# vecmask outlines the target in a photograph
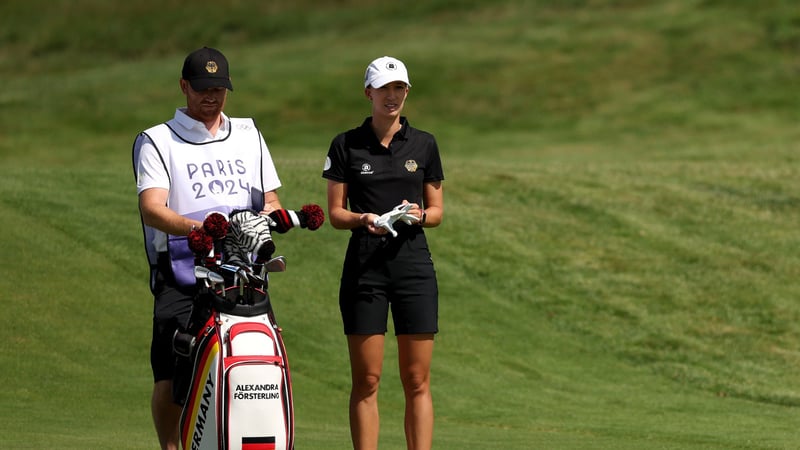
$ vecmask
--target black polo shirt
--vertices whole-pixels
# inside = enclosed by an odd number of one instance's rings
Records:
[[[445,180],[438,148],[434,136],[429,133],[411,127],[405,117],[401,117],[401,128],[394,136],[387,149],[379,141],[371,127],[372,118],[368,117],[360,127],[341,133],[333,139],[326,160],[322,176],[327,179],[348,184],[347,193],[350,211],[361,213],[374,213],[379,215],[387,212],[405,200],[423,206],[423,183]]]

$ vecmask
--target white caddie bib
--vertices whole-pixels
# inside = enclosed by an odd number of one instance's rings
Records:
[[[261,174],[261,162],[262,154],[259,131],[251,120],[230,118],[231,131],[227,139],[203,143],[193,143],[185,140],[165,124],[160,124],[145,131],[158,150],[170,179],[168,206],[179,214],[201,221],[208,211],[219,211],[227,213],[236,208],[259,208],[263,205],[253,203],[263,201],[263,184]]]
[[[193,142],[180,135],[179,128],[171,127],[171,121],[151,128],[143,132],[151,141],[169,181],[168,207],[183,216],[202,222],[208,213],[214,211],[228,214],[235,209],[251,209],[260,210],[264,205],[263,157],[269,151],[263,147],[260,132],[251,119],[230,118],[230,128],[227,136],[217,140],[205,142]],[[193,272],[195,257],[189,249],[186,236],[170,236],[151,227],[144,226],[146,248],[151,268],[156,265],[158,252],[167,251],[176,280],[179,285],[191,285],[195,283]]]

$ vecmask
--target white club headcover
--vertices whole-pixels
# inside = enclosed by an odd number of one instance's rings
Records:
[[[235,222],[231,222],[226,236],[224,242],[224,248],[223,252],[224,258],[224,263],[238,266],[247,265],[249,260],[248,254],[248,250],[241,245],[242,232],[239,224]]]
[[[261,215],[249,210],[243,210],[231,215],[230,221],[232,225],[238,225],[240,232],[238,238],[239,242],[238,244],[249,252],[257,253],[259,248],[271,239],[270,227],[271,219],[266,216]]]

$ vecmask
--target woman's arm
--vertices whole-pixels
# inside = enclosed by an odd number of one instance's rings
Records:
[[[380,216],[372,213],[365,213],[361,214],[350,211],[347,207],[347,184],[345,183],[328,180],[327,192],[328,210],[328,215],[329,221],[335,229],[352,229],[360,227],[366,227],[370,233],[379,234],[385,234],[389,232],[382,228],[376,228],[373,221]]]
[[[442,182],[440,181],[435,182],[425,183],[423,187],[423,197],[425,220],[422,226],[425,227],[435,227],[441,224],[443,217],[444,204],[443,197]]]

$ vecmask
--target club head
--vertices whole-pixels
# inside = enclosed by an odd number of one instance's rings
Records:
[[[237,273],[241,267],[235,265],[229,264],[221,264],[219,268],[220,273],[226,281],[227,281],[232,285],[236,285],[237,277]]]
[[[271,259],[265,263],[263,271],[267,273],[272,272],[282,272],[286,270],[286,261],[284,256],[278,256]]]
[[[212,282],[214,285],[219,284],[224,284],[225,281],[223,276],[215,272],[211,271],[209,271],[208,276],[208,280]]]
[[[206,267],[202,266],[194,266],[194,273],[196,280],[203,280],[205,287],[216,291],[216,285],[220,285],[224,287],[225,279],[218,273]]]
[[[199,280],[203,280],[208,279],[208,275],[212,271],[206,267],[202,266],[195,266],[194,269],[194,274],[195,278]]]

